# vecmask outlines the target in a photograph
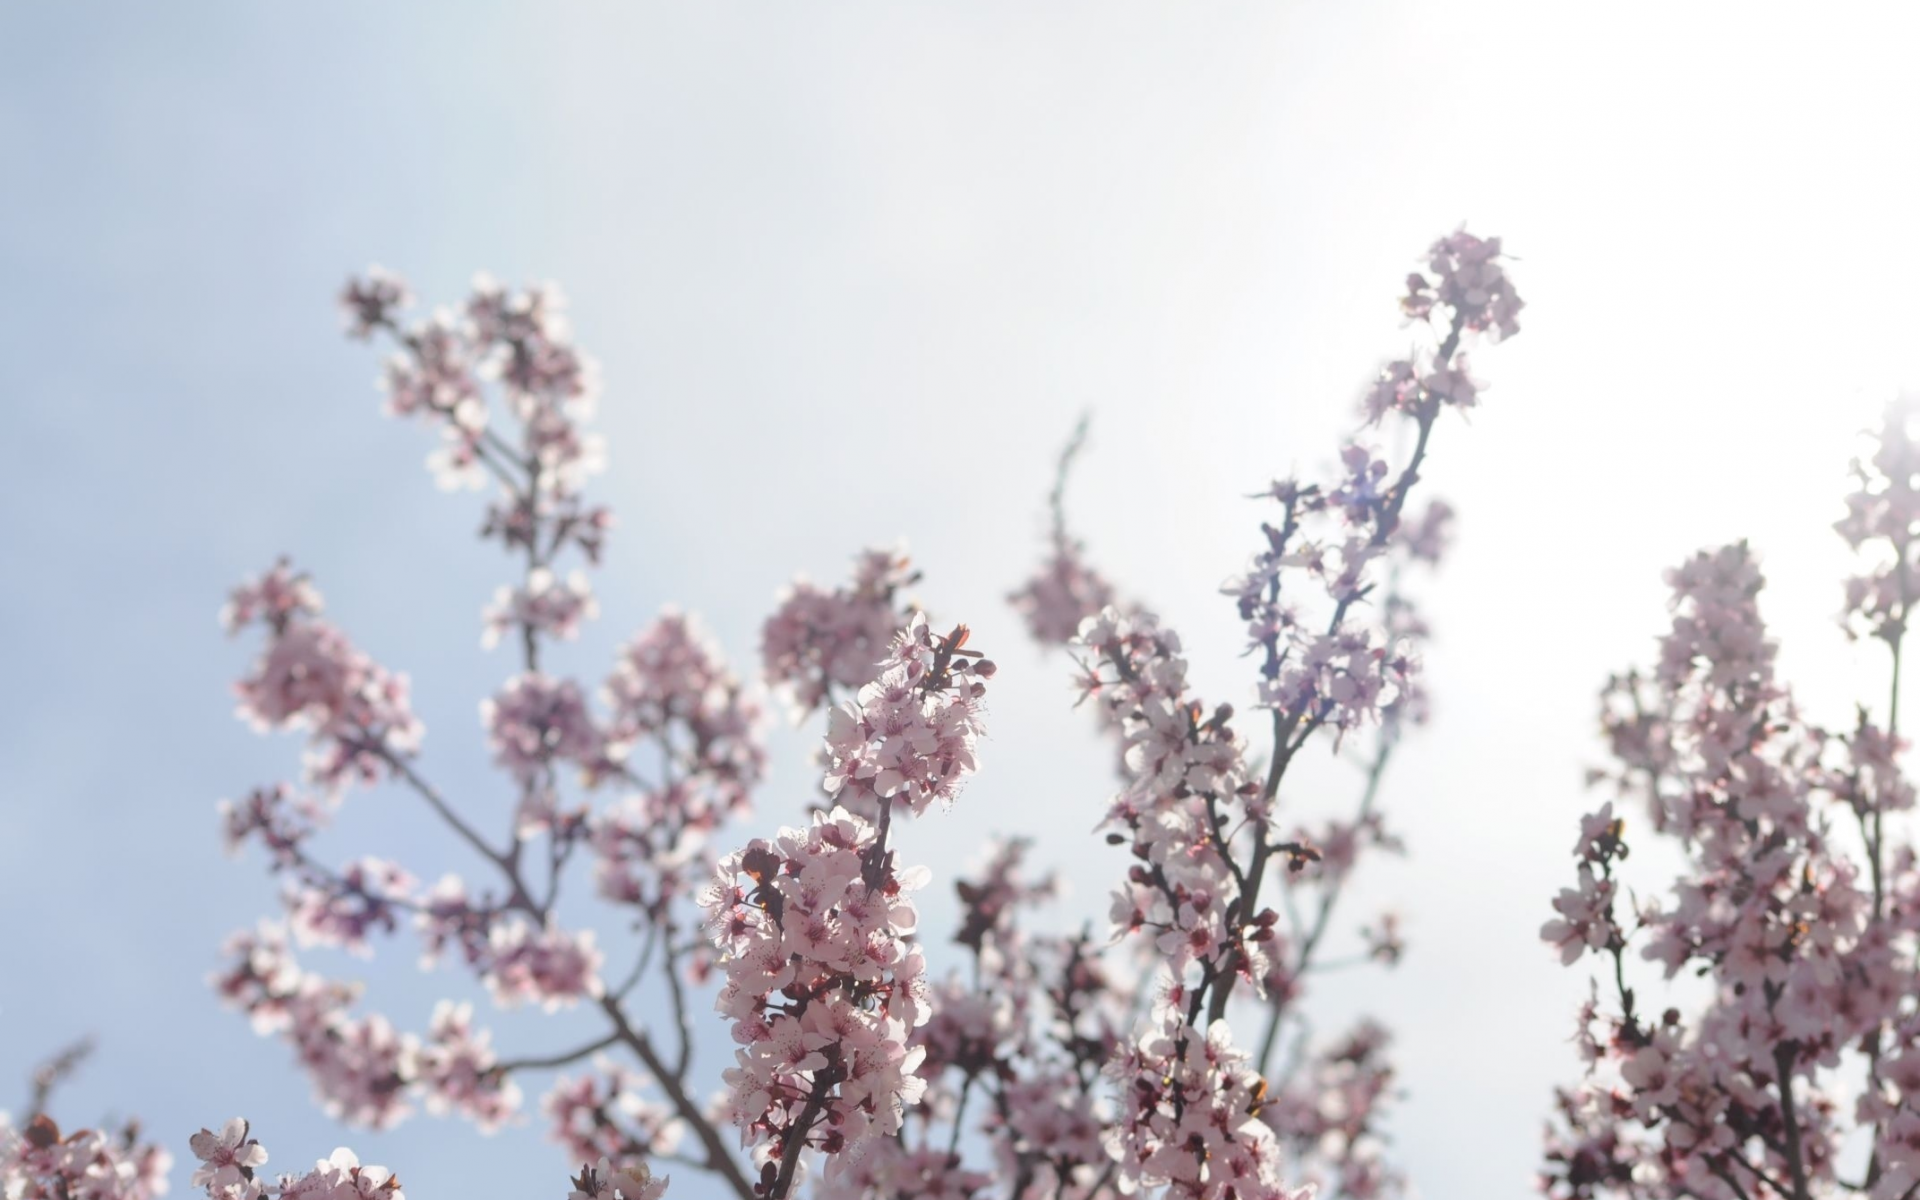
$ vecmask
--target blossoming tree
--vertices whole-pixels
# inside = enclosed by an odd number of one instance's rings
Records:
[[[1920,449],[1911,401],[1891,407],[1873,456],[1854,465],[1859,484],[1837,529],[1859,556],[1860,573],[1846,583],[1844,618],[1849,633],[1885,647],[1892,679],[1883,703],[1862,703],[1850,728],[1824,729],[1803,712],[1775,668],[1776,649],[1758,610],[1764,579],[1747,543],[1704,550],[1668,574],[1673,615],[1654,668],[1614,677],[1602,693],[1601,719],[1613,761],[1594,776],[1613,796],[1580,824],[1575,885],[1562,891],[1542,934],[1570,965],[1593,955],[1600,966],[1578,1027],[1587,1080],[1558,1094],[1559,1121],[1549,1129],[1544,1182],[1550,1196],[1805,1200],[1846,1195],[1908,1200],[1920,1193],[1920,860],[1899,827],[1916,794],[1899,765],[1899,683],[1910,610],[1920,591]],[[1631,908],[1621,905],[1629,848],[1657,839],[1680,868],[1664,895],[1648,891]],[[1700,982],[1660,1004],[1629,964],[1633,958]]]
[[[556,293],[479,283],[461,310],[409,322],[407,287],[378,270],[345,289],[350,333],[392,341],[384,382],[391,413],[428,425],[438,442],[429,462],[443,486],[493,489],[480,535],[507,553],[515,574],[483,614],[483,639],[515,660],[481,711],[487,740],[515,800],[497,815],[435,784],[405,677],[372,660],[330,621],[313,581],[284,560],[234,591],[222,620],[261,646],[237,688],[242,716],[260,729],[304,734],[304,770],[222,807],[228,846],[257,848],[282,883],[283,914],[231,938],[215,990],[261,1033],[284,1038],[327,1112],[351,1125],[387,1128],[421,1107],[496,1130],[525,1108],[524,1084],[557,1071],[538,1103],[574,1177],[574,1200],[653,1200],[666,1186],[646,1165],[675,1164],[711,1195],[1089,1200],[1146,1191],[1187,1200],[1283,1200],[1320,1187],[1361,1200],[1398,1190],[1377,1125],[1392,1080],[1385,1029],[1365,1019],[1329,1042],[1307,1036],[1300,1001],[1335,934],[1336,904],[1361,855],[1397,846],[1377,799],[1396,742],[1425,712],[1416,669],[1424,628],[1403,585],[1409,568],[1438,559],[1449,511],[1410,504],[1447,411],[1476,403],[1467,344],[1512,336],[1520,308],[1497,242],[1460,232],[1436,242],[1401,305],[1432,341],[1380,371],[1333,478],[1274,482],[1252,567],[1228,589],[1248,630],[1256,737],[1233,706],[1200,700],[1175,633],[1104,579],[1068,530],[1064,494],[1078,435],[1061,461],[1049,558],[1013,599],[1040,643],[1064,648],[1120,778],[1085,790],[1119,874],[1108,927],[1057,933],[1033,929],[1029,911],[1055,890],[1022,840],[990,846],[978,875],[958,880],[960,968],[934,979],[914,900],[930,873],[899,861],[893,832],[905,821],[937,820],[974,772],[994,670],[962,625],[936,621],[905,596],[918,577],[898,553],[866,551],[844,587],[795,583],[763,627],[759,675],[799,722],[823,721],[818,793],[795,799],[775,833],[752,810],[765,762],[763,689],[741,681],[693,617],[668,611],[633,636],[598,687],[550,672],[547,649],[597,613],[589,580],[611,523],[584,490],[602,455],[587,427],[596,377],[569,338]],[[314,949],[366,953],[405,930],[482,981],[497,1006],[592,1011],[601,1031],[583,1042],[505,1054],[470,1005],[442,1003],[417,1033],[360,1008],[361,987],[320,974],[299,957]],[[388,857],[324,862],[311,846],[353,789],[408,791],[470,851],[477,874],[425,882]],[[196,1183],[215,1198],[400,1195],[394,1176],[342,1152],[269,1187],[248,1125],[238,1120],[192,1138]],[[0,1144],[8,1197],[67,1197],[105,1151],[32,1123]],[[1290,767],[1317,745],[1360,765],[1351,815],[1312,829],[1289,816],[1281,795]],[[558,899],[580,874],[638,942],[622,960],[559,915]],[[715,1099],[697,1074],[695,1023],[710,991],[737,1047]],[[145,1200],[155,1173],[121,1158],[86,1195]],[[1355,956],[1393,962],[1401,945],[1390,916],[1363,931]],[[1366,432],[1391,421],[1407,433],[1398,456],[1373,446]]]

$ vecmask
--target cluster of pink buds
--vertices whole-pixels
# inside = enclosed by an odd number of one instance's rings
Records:
[[[236,684],[240,715],[261,730],[303,730],[310,736],[309,777],[330,789],[351,781],[373,782],[381,777],[393,756],[410,754],[418,748],[424,730],[409,706],[407,677],[390,673],[354,646],[343,633],[320,616],[322,604],[318,590],[284,560],[262,576],[235,589],[221,617],[229,633],[237,633],[257,623],[265,628],[268,641],[249,673]]]
[[[874,679],[891,639],[915,609],[898,595],[920,579],[903,554],[870,548],[857,558],[852,584],[828,592],[801,578],[782,594],[779,606],[762,627],[761,650],[765,680],[790,698],[796,720],[833,700],[835,690],[851,693]]]

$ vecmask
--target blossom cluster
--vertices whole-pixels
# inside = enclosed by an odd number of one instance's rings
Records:
[[[1897,643],[1905,633],[1908,611],[1920,586],[1920,488],[1920,438],[1916,438],[1913,423],[1920,418],[1920,396],[1902,396],[1889,406],[1873,455],[1854,462],[1853,469],[1859,487],[1847,497],[1847,514],[1835,527],[1842,537],[1861,557],[1862,572],[1846,580],[1845,624],[1849,631]]]
[[[1030,878],[1024,866],[1028,844],[1015,840],[996,845],[976,874],[955,881],[963,916],[952,940],[971,955],[972,971],[951,974],[934,988],[931,1019],[916,1034],[928,1088],[909,1118],[924,1148],[902,1165],[915,1170],[971,1130],[988,1139],[991,1161],[971,1169],[956,1155],[948,1175],[955,1195],[972,1195],[960,1186],[1019,1198],[1106,1195],[1118,1168],[1104,1145],[1114,1107],[1103,1086],[1103,1069],[1120,1047],[1132,997],[1129,989],[1116,984],[1103,960],[1107,949],[1086,932],[1070,937],[1029,934],[1019,915],[1056,895],[1052,877]],[[902,1153],[886,1150],[875,1174],[884,1179]]]
[[[407,322],[402,314],[414,304],[411,292],[399,278],[376,267],[364,278],[350,281],[340,296],[349,334],[360,339],[384,332],[396,344],[381,381],[390,416],[420,419],[440,432],[440,445],[427,460],[438,482],[447,489],[483,487],[491,477],[502,485],[500,497],[489,506],[482,534],[523,555],[528,566],[522,582],[502,589],[484,614],[484,643],[491,646],[515,630],[529,651],[541,635],[569,637],[597,611],[586,577],[576,571],[560,578],[554,561],[570,547],[598,564],[612,517],[605,507],[586,504],[581,490],[585,480],[605,466],[601,437],[584,429],[598,398],[597,367],[573,345],[563,297],[551,284],[514,292],[482,274],[459,310],[440,308],[423,320]]]
[[[686,1127],[669,1108],[642,1095],[643,1080],[624,1065],[604,1056],[597,1056],[592,1073],[574,1077],[562,1077],[541,1101],[541,1109],[551,1122],[550,1139],[563,1148],[570,1162],[591,1163],[606,1159],[620,1160],[644,1154],[673,1155],[682,1143]]]
[[[1373,1197],[1404,1192],[1406,1178],[1386,1160],[1382,1125],[1394,1092],[1395,1073],[1387,1054],[1392,1034],[1377,1021],[1362,1017],[1342,1036],[1311,1054],[1294,1075],[1269,1089],[1259,1113],[1301,1168],[1293,1180],[1347,1197]]]
[[[398,1177],[384,1167],[362,1164],[352,1149],[339,1148],[308,1171],[282,1174],[272,1183],[264,1181],[261,1169],[270,1160],[267,1150],[251,1134],[250,1123],[237,1117],[218,1130],[204,1129],[190,1138],[191,1148],[199,1163],[191,1179],[192,1186],[203,1189],[210,1200],[405,1200]],[[566,1200],[663,1200],[669,1180],[654,1178],[645,1160],[635,1157],[614,1159],[605,1156],[581,1166]]]
[[[257,1033],[281,1035],[289,1041],[312,1082],[317,1102],[334,1118],[378,1129],[404,1120],[417,1100],[436,1113],[457,1112],[488,1131],[502,1126],[521,1105],[520,1088],[498,1068],[489,1033],[474,1026],[471,1006],[443,1001],[435,1008],[426,1038],[397,1030],[384,1016],[353,1014],[361,989],[303,969],[292,955],[284,928],[263,922],[259,930],[234,934],[226,947],[232,963],[212,981],[221,997],[248,1014]]]
[[[35,1115],[18,1129],[0,1112],[0,1195],[12,1200],[153,1200],[165,1191],[171,1157],[163,1148],[140,1142],[137,1128],[130,1126],[118,1134],[87,1128],[63,1135],[57,1123],[42,1113]]]
[[[803,579],[796,580],[782,595],[778,606],[765,622],[761,634],[761,654],[766,682],[788,696],[797,719],[833,701],[834,691],[854,692],[875,678],[890,641],[914,610],[899,594],[921,578],[902,553],[871,548],[858,556],[851,585],[827,591]]]
[[[1517,315],[1524,306],[1507,275],[1500,238],[1479,238],[1463,228],[1435,242],[1428,253],[1428,273],[1410,273],[1402,308],[1413,319],[1428,319],[1437,306],[1451,310],[1460,329],[1483,333],[1496,342],[1514,336],[1518,331]]]
[[[1587,1080],[1558,1094],[1559,1122],[1550,1132],[1543,1184],[1552,1196],[1735,1197],[1766,1194],[1806,1200],[1848,1189],[1878,1200],[1905,1200],[1920,1183],[1920,973],[1920,876],[1911,845],[1893,845],[1887,817],[1912,808],[1915,794],[1898,761],[1907,744],[1896,732],[1909,518],[1902,514],[1920,452],[1897,405],[1839,531],[1871,566],[1845,589],[1848,627],[1885,642],[1893,658],[1894,690],[1881,714],[1862,704],[1850,729],[1830,730],[1810,720],[1777,672],[1777,647],[1759,613],[1764,581],[1753,551],[1745,542],[1698,553],[1668,575],[1674,613],[1654,668],[1614,677],[1602,694],[1602,723],[1614,762],[1593,774],[1615,794],[1580,826],[1576,887],[1563,891],[1542,934],[1569,963],[1597,953],[1611,1002],[1602,1001],[1599,980],[1578,1024]],[[1634,913],[1618,912],[1633,807],[1644,812],[1647,830],[1679,846],[1682,866],[1661,900],[1642,894]],[[1712,985],[1703,1005],[1649,1012],[1628,970],[1635,958],[1669,978],[1701,975]]]
[[[572,1180],[574,1187],[567,1200],[663,1200],[670,1180],[664,1177],[655,1180],[644,1161],[617,1167],[604,1157],[595,1166],[585,1168]]]
[[[1173,979],[1185,982],[1194,967],[1205,982],[1236,971],[1260,988],[1277,915],[1269,908],[1254,914],[1242,900],[1242,874],[1230,857],[1229,827],[1268,816],[1260,787],[1247,770],[1244,745],[1232,725],[1232,707],[1223,704],[1210,712],[1186,687],[1187,664],[1176,633],[1160,628],[1150,613],[1127,618],[1110,609],[1084,623],[1077,642],[1090,659],[1085,687],[1099,700],[1122,742],[1126,784],[1111,804],[1104,826],[1129,847],[1136,862],[1113,901],[1112,914],[1118,932],[1148,932]]]
[[[1162,996],[1106,1070],[1119,1087],[1118,1112],[1105,1140],[1127,1187],[1171,1186],[1169,1195],[1194,1200],[1242,1196],[1282,1196],[1279,1149],[1271,1129],[1258,1120],[1252,1092],[1260,1077],[1219,1011],[1200,1021],[1210,1001],[1224,1009],[1226,978],[1239,977],[1262,995],[1279,916],[1271,907],[1254,910],[1249,900],[1258,892],[1235,857],[1231,830],[1257,822],[1264,829],[1270,812],[1258,781],[1251,779],[1229,705],[1209,710],[1189,693],[1179,640],[1147,614],[1125,619],[1111,608],[1084,623],[1078,641],[1091,663],[1085,685],[1099,699],[1123,744],[1124,786],[1108,810],[1109,840],[1128,844],[1135,862],[1111,907],[1116,936],[1139,935],[1161,960]]]
[[[669,611],[625,645],[602,693],[611,714],[606,734],[623,781],[632,789],[622,801],[597,813],[589,826],[600,893],[612,901],[658,910],[704,883],[709,863],[697,858],[715,829],[750,810],[752,791],[766,772],[762,705],[727,668],[718,648],[691,616]],[[640,751],[655,751],[659,776],[643,781],[635,771]]]
[[[876,820],[885,809],[901,805],[919,817],[935,799],[949,805],[976,767],[976,746],[982,730],[981,698],[996,667],[965,647],[969,631],[962,625],[943,637],[932,633],[924,616],[916,613],[878,665],[877,677],[860,689],[857,697],[831,710],[826,739],[827,767],[823,789],[841,805]]]
[[[725,979],[716,1007],[732,1021],[738,1061],[726,1074],[731,1115],[763,1166],[759,1194],[777,1198],[789,1194],[804,1150],[814,1146],[828,1153],[827,1178],[838,1180],[843,1166],[865,1158],[869,1141],[898,1133],[906,1109],[921,1097],[926,1083],[916,1070],[927,1052],[909,1037],[929,1016],[924,952],[911,939],[919,920],[910,895],[927,880],[925,870],[898,868],[887,840],[896,807],[918,817],[937,798],[949,803],[976,768],[975,744],[982,731],[982,701],[994,665],[966,647],[966,626],[938,638],[918,612],[895,637],[873,680],[830,715],[825,791],[848,805],[817,814],[806,829],[786,829],[774,840],[757,839],[721,861],[714,884],[701,897]]]
[[[1279,1158],[1273,1130],[1260,1119],[1265,1085],[1244,1051],[1236,1047],[1226,1021],[1214,1021],[1203,1031],[1190,1025],[1183,1014],[1184,996],[1177,987],[1164,996],[1134,1045],[1114,1057],[1107,1068],[1119,1098],[1120,1111],[1109,1135],[1109,1145],[1124,1174],[1138,1186],[1170,1185],[1170,1194],[1200,1200],[1308,1200],[1314,1189],[1284,1187],[1279,1178]]]
[[[524,444],[543,479],[541,502],[573,509],[580,480],[602,467],[599,438],[581,432],[579,422],[591,414],[597,388],[595,367],[572,346],[561,293],[550,285],[514,292],[481,275],[461,310],[440,309],[424,320],[402,325],[402,313],[414,303],[410,292],[398,278],[376,268],[365,279],[350,281],[340,297],[351,335],[364,339],[381,330],[391,334],[399,346],[386,365],[383,383],[390,415],[419,418],[439,429],[443,444],[428,461],[443,488],[480,487],[501,450],[484,384],[496,382],[525,434]],[[577,510],[581,536],[595,540],[605,525],[588,510]]]
[[[1384,365],[1362,399],[1361,412],[1371,426],[1396,413],[1412,424],[1413,452],[1397,469],[1379,448],[1358,438],[1342,448],[1339,473],[1327,482],[1277,479],[1263,495],[1279,505],[1279,519],[1262,525],[1265,543],[1246,572],[1228,586],[1248,630],[1249,651],[1260,655],[1261,703],[1275,711],[1287,733],[1276,753],[1287,753],[1324,724],[1342,735],[1370,724],[1397,725],[1401,717],[1422,712],[1415,648],[1424,627],[1395,583],[1402,564],[1437,562],[1452,509],[1438,501],[1416,516],[1406,508],[1441,414],[1477,406],[1481,385],[1468,374],[1466,347],[1476,336],[1498,341],[1518,333],[1516,315],[1523,305],[1508,275],[1499,239],[1481,239],[1462,230],[1435,243],[1429,254],[1429,272],[1411,274],[1402,307],[1409,316],[1432,327],[1439,344]],[[1386,620],[1354,619],[1374,599]]]
[[[362,1164],[352,1150],[342,1147],[308,1171],[281,1175],[274,1185],[263,1182],[257,1169],[268,1161],[268,1152],[252,1137],[249,1122],[236,1117],[218,1131],[203,1129],[189,1140],[199,1164],[190,1181],[196,1187],[204,1188],[210,1200],[262,1200],[270,1196],[282,1200],[405,1200],[398,1178],[386,1168]]]
[[[391,765],[391,756],[411,754],[419,748],[424,729],[410,709],[408,677],[389,672],[353,645],[339,629],[321,617],[322,599],[309,580],[283,560],[261,576],[236,587],[222,613],[223,625],[234,635],[256,624],[265,628],[266,644],[248,673],[235,684],[240,716],[261,730],[299,730],[309,734],[308,777],[316,783],[332,789],[350,781],[375,782]]]
[[[918,922],[910,893],[926,881],[925,870],[897,871],[877,827],[842,808],[816,816],[806,829],[784,829],[775,840],[757,839],[721,861],[715,883],[702,898],[725,978],[716,1006],[733,1024],[737,1065],[726,1072],[731,1116],[764,1163],[763,1195],[787,1195],[803,1148],[815,1146],[834,1156],[857,1157],[868,1140],[897,1132],[905,1106],[917,1100],[925,1084],[915,1071],[925,1051],[909,1045],[908,1031],[926,1021],[928,993],[923,952],[910,938]]]
[[[484,629],[481,645],[489,649],[497,646],[504,637],[516,630],[529,630],[537,635],[568,639],[576,637],[583,623],[597,617],[599,609],[586,575],[577,569],[561,580],[549,568],[539,567],[530,571],[523,585],[498,588],[495,599],[483,613]]]

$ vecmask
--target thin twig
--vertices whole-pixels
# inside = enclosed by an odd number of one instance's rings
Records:
[[[622,1039],[618,1032],[613,1032],[596,1041],[571,1051],[543,1057],[528,1057],[502,1061],[492,1069],[501,1074],[523,1069],[549,1069],[572,1064],[619,1043]]]
[[[95,1051],[96,1043],[89,1035],[73,1042],[36,1067],[31,1074],[29,1099],[25,1111],[29,1119],[46,1114],[51,1095],[61,1084],[71,1079],[81,1064]]]

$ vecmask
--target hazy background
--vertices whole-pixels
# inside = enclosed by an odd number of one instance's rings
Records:
[[[1829,720],[1884,689],[1884,671],[1836,630],[1843,547],[1831,533],[1857,433],[1902,381],[1920,383],[1920,99],[1911,70],[1918,29],[1852,7],[1789,23],[1747,6],[1410,4],[526,5],[185,5],[0,3],[0,637],[0,1105],[18,1108],[29,1063],[83,1032],[102,1048],[58,1108],[71,1122],[136,1112],[182,1157],[190,1131],[244,1111],[286,1168],[348,1141],[424,1195],[559,1195],[564,1162],[531,1131],[492,1139],[422,1116],[384,1137],[336,1130],[315,1110],[283,1044],[257,1039],[205,989],[221,937],[275,907],[261,863],[220,857],[212,805],[293,769],[295,742],[256,739],[232,719],[228,683],[252,650],[223,640],[213,618],[228,584],[288,551],[318,576],[336,618],[380,659],[414,675],[431,773],[476,812],[508,803],[486,766],[475,705],[513,666],[478,650],[479,610],[508,567],[474,540],[479,499],[439,495],[421,465],[430,437],[379,418],[373,353],[339,339],[334,291],[373,260],[406,273],[426,300],[455,300],[474,270],[565,284],[582,344],[602,362],[611,471],[594,485],[622,520],[598,588],[605,616],[560,663],[597,678],[617,643],[669,601],[697,609],[744,668],[776,588],[796,572],[835,581],[857,547],[904,538],[928,575],[919,594],[1001,660],[985,769],[955,811],[910,830],[909,850],[939,873],[930,926],[946,925],[948,880],[989,829],[1035,832],[1078,887],[1054,919],[1102,910],[1115,856],[1087,834],[1109,790],[1105,753],[1069,700],[1064,663],[1033,652],[1003,598],[1038,558],[1051,460],[1079,411],[1096,420],[1070,505],[1097,562],[1186,633],[1206,694],[1245,701],[1238,623],[1217,588],[1255,546],[1261,510],[1243,498],[1278,473],[1330,463],[1362,381],[1410,340],[1393,307],[1402,276],[1431,240],[1461,223],[1506,237],[1527,307],[1524,336],[1478,357],[1485,407],[1441,431],[1428,480],[1461,510],[1459,550],[1430,591],[1437,721],[1402,757],[1385,797],[1413,855],[1365,875],[1344,926],[1398,905],[1413,947],[1400,971],[1329,977],[1315,994],[1322,1028],[1370,1010],[1399,1030],[1404,1090],[1394,1151],[1428,1197],[1527,1195],[1550,1086],[1575,1076],[1569,1017],[1584,982],[1536,942],[1550,895],[1569,877],[1582,768],[1596,757],[1591,695],[1608,671],[1648,657],[1663,617],[1661,571],[1700,545],[1750,535],[1764,556],[1787,669]],[[330,853],[390,852],[423,876],[473,867],[398,794],[354,795]],[[313,966],[373,981],[372,1004],[415,1029],[456,976],[418,977],[407,941],[371,966],[315,954]],[[810,790],[803,737],[784,736],[758,824],[788,820]],[[1306,810],[1347,799],[1350,777],[1324,766],[1286,798]],[[552,1046],[538,1019],[501,1020],[507,1050]],[[712,1081],[725,1032],[703,1013]],[[711,1194],[684,1171],[675,1196]]]

